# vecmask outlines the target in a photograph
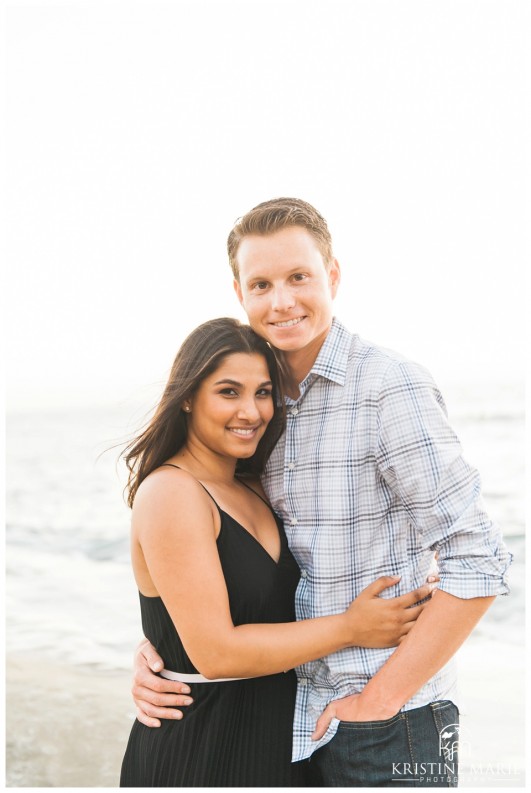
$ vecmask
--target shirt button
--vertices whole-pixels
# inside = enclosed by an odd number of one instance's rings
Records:
[[[298,524],[298,520],[296,518],[292,518],[290,521],[290,525],[294,526]]]
[[[302,686],[305,686],[307,683],[307,679],[305,678],[299,678],[298,680],[298,684]]]
[[[291,463],[288,463],[287,467],[289,470],[293,470],[295,467],[295,463],[293,462],[289,462]]]
[[[300,574],[302,578],[306,579],[307,577],[307,571],[303,569],[302,569]]]
[[[290,412],[292,416],[297,416],[299,411],[298,408],[294,407],[295,408],[292,408]]]

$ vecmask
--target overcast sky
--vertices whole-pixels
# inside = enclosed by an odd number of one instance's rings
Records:
[[[144,396],[150,387],[163,381],[183,336],[206,318],[227,315],[244,317],[235,298],[224,244],[234,220],[260,201],[282,195],[298,196],[312,202],[328,219],[344,275],[336,312],[351,330],[424,363],[439,380],[521,380],[524,354],[525,178],[526,31],[524,2],[478,0],[399,2],[314,0],[185,2],[43,2],[6,2],[7,74],[7,250],[8,408],[106,403]]]

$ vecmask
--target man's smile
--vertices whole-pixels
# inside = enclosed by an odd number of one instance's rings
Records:
[[[306,318],[304,315],[300,317],[280,322],[271,322],[270,324],[276,327],[282,328],[287,327],[291,327],[296,325]]]

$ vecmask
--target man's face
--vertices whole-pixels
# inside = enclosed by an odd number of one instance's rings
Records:
[[[305,228],[294,226],[266,236],[252,235],[244,237],[240,244],[237,255],[240,279],[234,282],[236,292],[254,330],[278,349],[288,354],[306,351],[316,356],[330,328],[333,315],[333,300],[337,291],[340,276],[338,262],[334,260],[326,267],[322,256],[312,235]]]

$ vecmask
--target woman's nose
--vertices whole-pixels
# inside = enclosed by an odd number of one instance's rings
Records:
[[[243,419],[249,422],[253,422],[260,418],[260,413],[257,405],[255,399],[248,399],[243,402],[239,405],[238,415]]]

